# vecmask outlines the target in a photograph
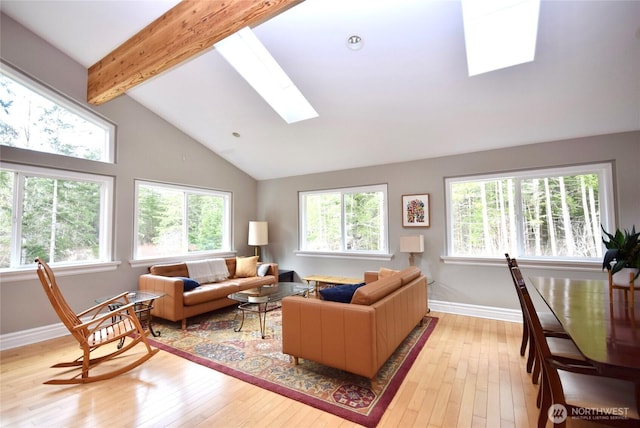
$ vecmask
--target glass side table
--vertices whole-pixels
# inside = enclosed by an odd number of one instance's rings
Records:
[[[130,303],[134,303],[134,312],[147,331],[154,337],[160,336],[161,332],[153,329],[151,311],[153,308],[153,304],[156,299],[163,297],[166,293],[155,293],[143,291],[132,291],[127,294],[127,298]],[[110,310],[114,310],[122,306],[125,302],[115,302],[109,305],[108,306]],[[112,296],[95,299],[96,303],[101,303],[113,297]],[[122,347],[124,343],[124,337],[118,345],[118,349]]]

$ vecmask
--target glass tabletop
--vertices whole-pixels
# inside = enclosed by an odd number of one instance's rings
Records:
[[[314,290],[314,287],[304,283],[288,282],[279,282],[278,284],[269,286],[263,286],[256,288],[249,289],[234,293],[229,295],[228,298],[243,303],[261,303],[276,302],[281,300],[285,297],[295,295],[303,295]]]
[[[130,303],[141,303],[157,299],[161,297],[165,296],[165,293],[155,293],[143,291],[132,291],[127,294],[127,298]],[[94,301],[99,304],[104,302],[114,297],[115,296],[107,296],[99,298]]]

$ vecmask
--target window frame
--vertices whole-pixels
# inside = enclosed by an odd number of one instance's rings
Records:
[[[298,192],[298,218],[299,226],[297,255],[304,256],[332,257],[381,260],[390,260],[392,256],[389,252],[389,208],[388,185],[386,184],[363,185],[359,186],[311,190]],[[344,213],[344,198],[346,194],[361,193],[370,193],[373,192],[382,192],[383,196],[383,208],[381,212],[384,229],[381,234],[383,237],[386,248],[383,248],[378,251],[352,250],[345,249],[346,235]],[[303,244],[305,240],[306,210],[306,196],[309,195],[330,194],[328,193],[340,193],[341,205],[341,249],[338,251],[330,251],[312,250],[304,248]]]
[[[452,253],[453,237],[453,210],[451,204],[452,183],[514,179],[514,202],[516,222],[517,242],[518,253],[510,255],[532,267],[547,267],[559,264],[580,269],[592,270],[593,267],[601,265],[601,259],[596,257],[588,258],[553,256],[534,256],[524,255],[522,202],[520,180],[526,179],[585,174],[597,174],[599,179],[599,191],[600,223],[608,230],[612,230],[615,219],[614,187],[612,162],[597,162],[593,163],[541,168],[453,177],[445,177],[446,242],[446,255],[442,257],[444,262],[459,264],[503,264],[503,257],[499,256],[475,255],[477,256],[457,255]]]
[[[12,80],[54,103],[64,108],[87,121],[99,127],[104,129],[107,134],[106,149],[104,154],[104,158],[99,160],[67,155],[60,153],[42,151],[34,149],[15,146],[10,146],[0,145],[0,147],[13,147],[24,150],[33,150],[39,153],[51,154],[72,159],[76,159],[113,164],[115,163],[117,126],[115,124],[93,110],[45,84],[36,78],[17,69],[4,61],[0,61],[0,71],[10,77]]]
[[[134,216],[132,248],[132,259],[130,263],[134,267],[151,262],[167,261],[174,260],[186,260],[192,258],[202,258],[202,256],[211,256],[222,257],[234,254],[233,243],[233,192],[229,191],[186,185],[169,183],[140,179],[134,180]],[[139,224],[138,212],[139,196],[139,190],[141,185],[170,190],[183,192],[183,198],[190,194],[213,196],[219,196],[223,198],[224,204],[223,222],[226,225],[223,237],[223,248],[218,250],[187,251],[183,253],[177,253],[169,255],[157,256],[142,258],[138,256],[138,241],[137,237]],[[187,235],[182,237],[183,240],[188,239],[188,223],[183,225],[183,230]],[[182,213],[188,218],[187,212]],[[186,203],[184,208],[185,212],[187,208]]]
[[[20,265],[21,241],[22,226],[21,224],[24,193],[24,180],[27,175],[41,178],[52,179],[90,182],[100,184],[100,198],[99,252],[98,258],[92,260],[68,262],[58,262],[54,261],[49,263],[52,267],[62,266],[60,267],[87,266],[97,264],[112,263],[114,188],[114,178],[111,176],[50,168],[6,162],[0,162],[0,169],[16,174],[13,185],[13,204],[14,210],[12,214],[10,253],[10,266],[6,268],[0,268],[0,272],[5,273],[18,271],[33,267],[32,263]]]

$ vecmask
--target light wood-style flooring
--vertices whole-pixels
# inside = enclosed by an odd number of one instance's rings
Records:
[[[162,351],[140,367],[116,378],[96,383],[72,386],[43,385],[42,382],[59,375],[62,370],[50,368],[54,363],[77,357],[79,350],[70,336],[0,352],[0,427],[314,427],[353,427],[358,425]],[[538,411],[535,404],[537,391],[525,369],[525,359],[519,355],[522,324],[433,312],[439,322],[380,422],[378,427],[536,427]]]

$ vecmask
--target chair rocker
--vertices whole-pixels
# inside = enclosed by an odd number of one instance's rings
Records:
[[[41,258],[36,258],[38,276],[53,308],[63,323],[78,342],[84,354],[73,361],[54,364],[53,368],[81,368],[81,372],[69,379],[55,379],[49,380],[44,384],[76,384],[93,382],[112,378],[128,371],[138,366],[156,354],[159,350],[151,348],[146,337],[146,333],[135,313],[134,303],[129,303],[125,292],[91,308],[77,314],[72,311],[60,291],[51,268]],[[128,351],[141,342],[146,346],[146,352],[141,356],[128,364],[93,375],[92,370],[102,363],[112,360]],[[91,358],[92,351],[105,346],[111,344],[115,350],[110,350],[105,354],[95,358]],[[125,346],[117,347],[118,343],[128,337],[132,338]],[[82,318],[89,319],[82,322]]]

